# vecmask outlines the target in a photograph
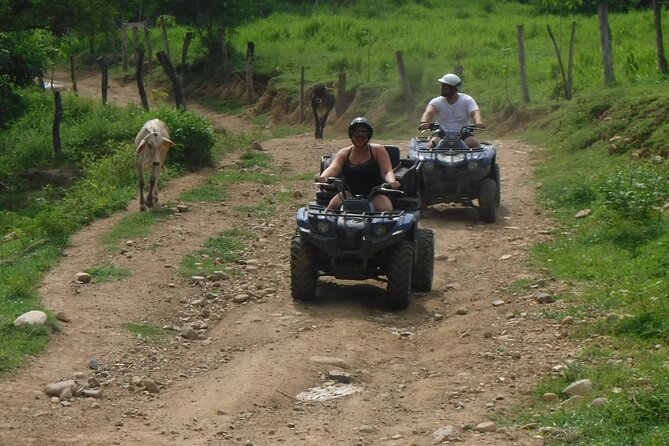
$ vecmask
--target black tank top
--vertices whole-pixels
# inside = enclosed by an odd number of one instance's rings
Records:
[[[350,158],[350,154],[342,170],[345,181],[353,194],[368,195],[373,187],[382,184],[383,181],[378,164],[375,159],[370,145],[367,146],[370,152],[370,159],[359,165],[351,163]]]

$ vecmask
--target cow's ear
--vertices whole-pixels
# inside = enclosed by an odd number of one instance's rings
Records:
[[[164,148],[169,148],[175,145],[176,144],[169,139],[165,138],[163,138],[163,142],[162,143]]]
[[[137,154],[141,153],[144,149],[146,145],[146,139],[143,139],[140,143],[136,149],[136,154]]]

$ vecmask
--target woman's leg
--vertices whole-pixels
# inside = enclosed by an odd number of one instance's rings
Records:
[[[388,211],[393,210],[393,206],[392,202],[388,196],[382,195],[376,195],[372,200],[374,207],[377,211]]]
[[[339,210],[343,202],[343,200],[351,195],[350,192],[340,192],[332,198],[327,207],[327,209],[334,210]]]

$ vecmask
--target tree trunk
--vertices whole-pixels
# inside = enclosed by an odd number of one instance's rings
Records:
[[[517,35],[519,52],[518,55],[519,59],[520,75],[521,89],[523,97],[523,101],[526,103],[530,102],[529,90],[528,88],[525,57],[524,36],[524,25],[517,25]]]
[[[136,80],[141,101],[143,108],[147,111],[149,111],[149,105],[143,79],[143,69],[145,49],[141,48],[136,48]]]
[[[608,86],[615,84],[615,80],[613,64],[613,57],[611,33],[608,21],[608,6],[604,4],[600,4],[598,7],[598,11],[600,32],[603,57],[604,73],[604,84]]]
[[[177,109],[182,111],[186,111],[186,105],[184,100],[181,82],[172,64],[170,59],[164,51],[160,51],[157,53],[157,57],[163,68],[166,73],[172,82],[176,104]]]

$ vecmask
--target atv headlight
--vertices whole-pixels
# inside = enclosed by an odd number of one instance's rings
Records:
[[[330,228],[330,226],[328,222],[324,220],[319,220],[316,224],[316,230],[321,233],[324,234],[329,232]]]
[[[373,227],[373,232],[374,236],[380,237],[385,235],[387,232],[387,227],[383,224],[379,224]]]
[[[477,170],[479,167],[479,163],[476,161],[471,161],[467,164],[468,170],[473,171]]]

